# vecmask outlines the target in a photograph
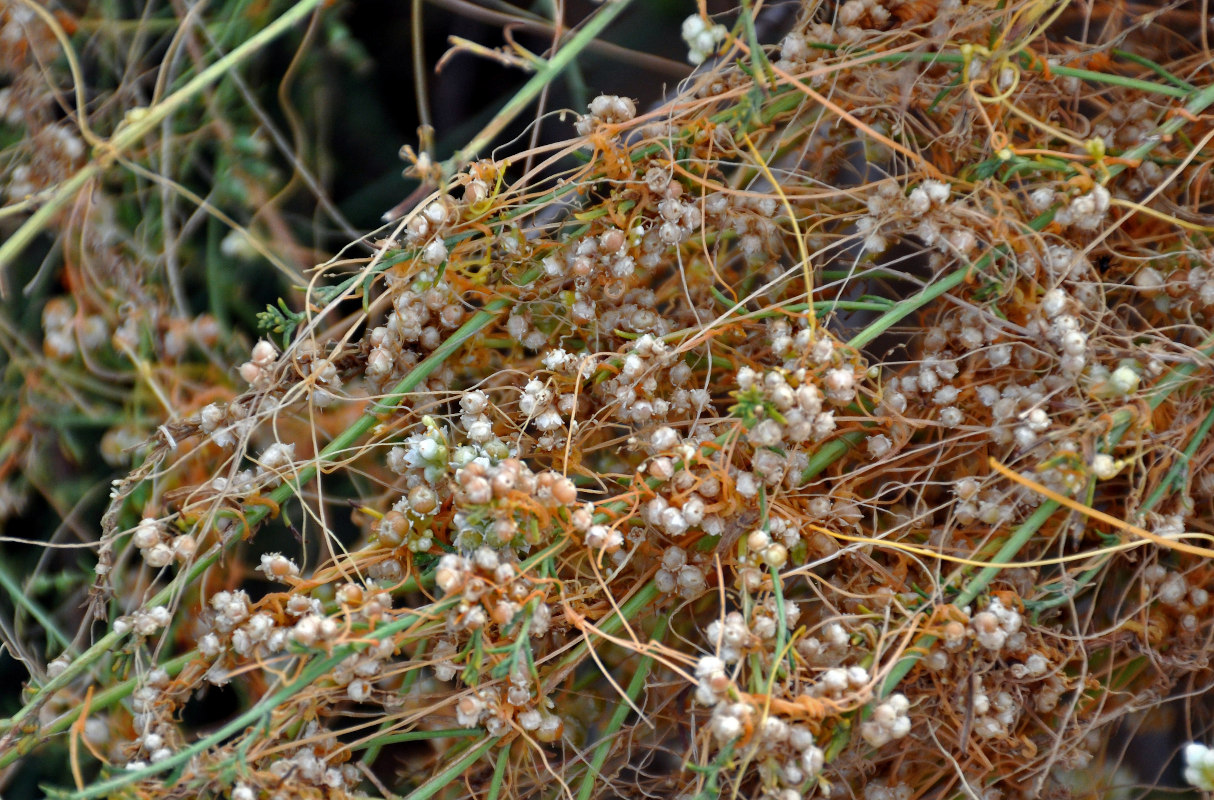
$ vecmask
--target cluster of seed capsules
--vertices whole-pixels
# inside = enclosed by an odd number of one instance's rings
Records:
[[[1195,679],[1205,669],[1190,658],[1209,634],[1209,569],[1195,553],[1175,549],[1214,494],[1197,433],[1212,404],[1198,388],[1209,252],[1178,237],[1149,266],[1135,262],[1129,184],[1169,148],[1113,171],[1093,147],[1015,180],[997,171],[1021,156],[994,146],[972,121],[997,97],[1035,110],[1064,78],[970,51],[965,73],[924,66],[898,89],[950,135],[948,148],[925,135],[916,160],[887,160],[889,176],[846,177],[847,157],[904,150],[880,104],[858,102],[889,81],[888,66],[850,62],[835,47],[870,36],[884,48],[947,23],[942,53],[988,29],[996,13],[944,2],[928,22],[897,3],[851,1],[834,17],[812,8],[769,58],[774,82],[758,113],[740,99],[761,73],[724,64],[700,75],[660,112],[639,116],[628,98],[598,97],[566,149],[590,159],[518,180],[503,162],[478,162],[400,222],[357,284],[370,287],[359,337],[318,344],[315,326],[281,354],[259,343],[239,372],[262,402],[206,407],[188,429],[213,452],[242,454],[277,419],[367,411],[366,436],[322,457],[272,441],[210,492],[212,527],[178,554],[179,532],[141,521],[129,537],[147,569],[167,576],[213,545],[243,547],[237,518],[317,466],[350,473],[350,498],[308,497],[307,539],[353,503],[356,531],[304,569],[294,557],[267,553],[260,574],[287,587],[254,600],[235,584],[193,597],[199,667],[181,681],[242,682],[268,697],[283,666],[342,656],[308,689],[278,703],[268,724],[297,738],[282,748],[251,747],[249,775],[224,790],[283,798],[292,775],[333,796],[356,790],[355,758],[382,780],[388,756],[356,735],[368,714],[397,734],[434,732],[448,762],[471,752],[464,779],[486,782],[491,763],[526,764],[510,776],[518,792],[541,791],[544,761],[600,748],[622,773],[688,799],[730,789],[755,798],[920,796],[967,787],[1019,797],[1062,785],[1059,769],[1093,769],[1116,719],[1175,682],[1140,660],[1149,652]],[[128,767],[164,761],[186,746],[171,717],[132,718]],[[149,643],[169,621],[134,608],[118,624]],[[196,753],[190,780],[226,763],[249,739]],[[836,125],[812,93],[831,72],[849,123]],[[659,751],[678,755],[660,779],[628,765]],[[443,773],[428,762],[400,780],[414,786]],[[1188,479],[1168,477],[1184,452]],[[691,32],[704,47],[715,34],[703,25]],[[624,791],[605,777],[596,793]],[[319,727],[287,725],[299,713]],[[948,179],[932,163],[958,164]]]

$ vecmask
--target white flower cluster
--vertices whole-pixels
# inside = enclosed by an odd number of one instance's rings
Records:
[[[458,327],[464,320],[465,309],[448,283],[436,279],[432,269],[426,269],[406,285],[391,285],[393,310],[384,324],[372,329],[365,342],[371,347],[367,355],[365,374],[375,385],[383,386],[397,379],[419,361],[419,351],[432,351],[441,345],[448,332]],[[435,239],[427,249],[423,257],[428,260],[438,257],[438,249],[444,259],[447,252],[440,239]],[[449,383],[450,376],[440,369],[431,380]]]
[[[798,640],[796,646],[799,653],[811,664],[817,666],[839,663],[850,651],[850,638],[847,632],[839,622],[831,622],[824,626],[818,635],[806,637]]]
[[[728,34],[728,30],[723,24],[710,24],[698,14],[694,14],[687,17],[682,24],[681,33],[689,48],[687,59],[690,64],[697,66],[701,64],[710,56],[715,53]]]
[[[680,388],[670,393],[668,385],[663,385],[658,381],[664,371],[671,375],[672,381],[678,367],[665,342],[647,333],[631,343],[630,352],[623,354],[620,372],[595,386],[595,394],[618,408],[617,417],[626,422],[640,425],[666,419],[672,410],[704,407],[711,400],[706,390],[698,389],[689,391]]]
[[[285,469],[294,461],[295,453],[295,443],[275,442],[265,449],[259,458],[258,463],[261,469],[266,472],[279,472]]]
[[[608,554],[613,554],[621,551],[624,541],[622,534],[617,530],[606,525],[598,524],[590,526],[584,537],[584,544],[589,548],[596,551],[601,551]]]
[[[520,343],[526,348],[532,350],[540,350],[545,348],[548,342],[548,336],[534,324],[534,319],[530,309],[526,304],[520,304],[512,310],[506,321],[506,331],[512,339]]]
[[[93,314],[78,314],[72,303],[63,298],[52,298],[43,308],[42,319],[44,331],[43,348],[48,355],[60,359],[68,359],[77,353],[77,343],[84,352],[95,350],[105,344],[109,337],[108,327],[103,317]]]
[[[1115,459],[1110,455],[1105,453],[1097,453],[1093,457],[1089,467],[1092,474],[1100,480],[1108,480],[1114,477],[1124,468],[1127,463],[1125,460]]]
[[[740,391],[752,395],[746,399],[753,402],[756,389],[763,407],[757,409],[762,416],[746,433],[748,443],[754,448],[749,469],[731,469],[737,493],[750,499],[758,495],[760,484],[775,486],[783,482],[790,486],[797,484],[808,461],[808,453],[801,445],[808,441],[820,441],[834,432],[836,427],[834,410],[822,410],[823,393],[811,380],[810,372],[802,367],[787,373],[781,370],[769,370],[760,375],[748,366],[738,369],[736,378]],[[779,421],[774,414],[766,416],[768,402],[784,421]],[[846,370],[831,371],[843,375]],[[853,380],[846,389],[850,394]],[[836,392],[835,398],[843,396]]]
[[[226,652],[242,658],[250,658],[257,653],[276,654],[284,652],[290,640],[308,646],[334,638],[339,632],[339,623],[323,615],[320,601],[301,595],[292,595],[284,607],[287,615],[298,620],[294,625],[279,625],[274,615],[264,611],[254,611],[247,595],[243,590],[218,592],[209,599],[213,615],[209,620],[212,630],[198,639],[199,652],[204,658],[217,659]],[[285,580],[298,573],[292,561],[279,554],[268,554],[262,557],[262,567],[272,579]],[[207,677],[215,683],[226,682],[228,674],[218,660]]]
[[[592,100],[589,105],[589,114],[579,117],[575,127],[578,134],[583,136],[591,133],[598,125],[603,123],[616,125],[628,122],[636,116],[636,108],[634,103],[630,98],[613,95],[599,95]]]
[[[1095,230],[1102,222],[1110,206],[1110,193],[1102,186],[1096,185],[1090,192],[1074,197],[1069,203],[1058,210],[1054,217],[1054,221],[1063,226],[1072,226],[1081,230]]]
[[[1211,599],[1209,591],[1200,585],[1190,586],[1183,574],[1168,571],[1159,564],[1151,564],[1144,569],[1142,579],[1145,584],[1151,586],[1160,603],[1179,612],[1180,630],[1186,633],[1197,632],[1200,619],[1204,619]],[[1155,518],[1151,527],[1154,533],[1164,536],[1173,537],[1185,532],[1184,519],[1178,515],[1169,515],[1161,518]]]
[[[1037,678],[1046,674],[1049,669],[1049,662],[1044,655],[1037,653],[1033,653],[1021,664],[1015,664],[1011,666],[1009,670],[1013,677],[1020,679],[1027,677]]]
[[[158,569],[169,565],[175,560],[180,563],[187,563],[196,551],[197,545],[193,536],[189,534],[180,534],[170,537],[167,533],[163,524],[157,519],[149,517],[141,520],[132,536],[132,543],[140,552],[145,562],[150,566]]]
[[[836,427],[833,410],[823,411],[823,393],[811,380],[807,370],[801,368],[788,375],[779,370],[768,370],[761,375],[749,367],[743,365],[737,372],[736,379],[739,389],[745,391],[755,388],[761,389],[763,398],[771,403],[784,419],[783,424],[771,418],[760,421],[747,434],[751,444],[757,448],[777,447],[785,443],[796,445],[810,440],[818,441],[833,433]],[[829,398],[835,403],[844,404],[854,398],[854,374],[845,369],[832,369],[827,372]],[[768,478],[773,477],[773,470],[761,470]],[[758,468],[762,460],[756,452],[755,464]]]
[[[1087,362],[1088,335],[1081,327],[1081,319],[1068,312],[1073,302],[1065,290],[1061,288],[1055,288],[1046,292],[1039,307],[1045,320],[1045,337],[1060,350],[1062,354],[1059,364],[1065,374],[1075,376],[1082,372]]]
[[[1214,306],[1214,269],[1207,269],[1200,266],[1192,266],[1181,285],[1186,295],[1193,298],[1199,304],[1205,306]]]
[[[375,682],[384,677],[396,646],[390,636],[379,641],[361,653],[355,653],[348,656],[332,672],[334,682],[340,686],[345,686],[350,700],[360,703],[367,702],[372,696]]]
[[[1094,271],[1091,263],[1082,249],[1076,249],[1061,243],[1049,244],[1040,254],[1029,250],[1019,255],[1021,271],[1032,276],[1041,267],[1048,276],[1051,284],[1070,282],[1070,289],[1083,304],[1094,305],[1100,302],[1095,283],[1080,282],[1083,278],[1092,276]]]
[[[855,692],[870,682],[868,671],[858,665],[845,668],[834,667],[824,671],[815,687],[821,695],[838,699],[848,692]]]
[[[723,620],[714,620],[707,626],[706,637],[710,645],[714,646],[724,662],[733,663],[740,661],[745,652],[759,645],[759,638],[750,631],[742,614],[736,611],[730,611]]]
[[[455,472],[452,488],[457,509],[451,520],[452,543],[463,552],[470,552],[483,544],[502,549],[513,547],[524,551],[545,541],[551,534],[550,526],[539,522],[558,509],[565,508],[571,515],[578,511],[576,487],[570,479],[552,469],[534,473],[521,459],[507,458],[487,466],[477,458]],[[546,511],[526,513],[516,508],[515,500],[519,495],[528,496]]]
[[[979,645],[989,650],[997,652],[1003,649],[1011,636],[1015,635],[1020,629],[1022,622],[1021,614],[1013,609],[1005,607],[998,597],[993,597],[985,610],[974,615],[970,621],[970,625]]]
[[[518,572],[516,564],[503,552],[490,547],[480,547],[470,556],[448,553],[441,558],[435,572],[435,584],[447,596],[458,595],[461,602],[449,612],[446,620],[448,631],[455,634],[483,628],[491,623],[503,628],[512,625],[521,614],[526,614],[526,629],[532,636],[539,637],[547,634],[551,621],[551,610],[544,596],[532,597],[535,588],[531,581]]]
[[[636,271],[636,262],[630,251],[644,234],[644,227],[638,223],[630,232],[613,227],[596,237],[586,237],[577,241],[575,246],[569,247],[543,258],[541,264],[548,276],[554,278],[572,276],[577,289],[583,290],[589,286],[592,280],[604,277],[612,279],[626,279]]]
[[[655,229],[650,229],[642,239],[645,254],[642,258],[642,265],[651,268],[656,265],[655,261],[667,245],[676,245],[686,240],[701,226],[703,218],[699,203],[694,198],[689,201],[682,199],[683,191],[681,183],[671,181],[663,191],[664,198],[657,205],[660,223]]]
[[[428,553],[433,545],[433,530],[424,520],[440,507],[439,492],[423,482],[412,486],[381,519],[376,531],[378,544],[393,548],[404,546],[414,553]]]
[[[335,594],[335,600],[346,611],[368,622],[373,622],[379,619],[392,608],[393,601],[390,592],[382,590],[381,584],[369,579],[364,586],[357,583],[345,583],[338,587]]]
[[[337,636],[340,630],[340,626],[337,620],[319,613],[309,613],[300,618],[293,628],[290,635],[293,640],[306,647],[311,647],[331,641]]]
[[[1007,737],[1019,721],[1021,705],[1009,691],[998,691],[992,699],[979,684],[973,695],[972,706],[974,715],[973,731],[976,736],[985,739],[991,739]],[[964,699],[959,697],[955,701],[960,708],[964,705]]]
[[[665,495],[657,495],[642,506],[642,519],[655,529],[672,538],[679,538],[692,526],[698,525],[704,520],[703,502],[684,502],[682,506],[672,505]],[[649,473],[662,480],[667,480],[671,477],[673,468],[669,459],[659,458],[650,462]],[[670,569],[677,572],[678,565]]]
[[[265,612],[258,612],[251,615],[243,625],[232,632],[231,639],[231,649],[234,654],[244,657],[251,655],[257,646],[266,643],[268,651],[276,653],[286,648],[286,631],[276,627],[274,617]]]
[[[546,707],[551,705],[551,701],[536,702],[532,700],[532,693],[523,680],[513,676],[504,698],[501,688],[495,686],[482,688],[464,695],[456,703],[457,724],[468,729],[482,724],[490,736],[501,736],[509,731],[511,719],[517,717],[518,726],[532,733],[538,742],[549,743],[557,741],[563,732],[564,726],[563,720]]]
[[[804,32],[790,31],[780,43],[780,66],[785,69],[795,68],[821,57],[825,50],[811,47],[810,42],[832,43],[834,39],[834,31],[828,23],[813,23]],[[815,87],[822,83],[822,75],[811,78]]]
[[[769,518],[769,531],[758,529],[750,532],[746,538],[746,550],[739,558],[736,566],[739,584],[750,592],[762,588],[768,571],[781,569],[787,562],[791,549],[799,544],[801,540],[799,529],[792,522],[777,516]],[[795,603],[785,603],[785,614],[789,621],[787,627],[792,628],[800,610]],[[756,627],[754,631],[764,638],[769,638],[768,634],[761,631]],[[767,606],[758,606],[755,612],[764,613]],[[770,617],[777,615],[773,604],[770,608]],[[751,624],[757,626],[761,617],[756,617]]]
[[[914,787],[909,783],[901,783],[891,786],[886,781],[880,780],[875,780],[867,783],[864,789],[863,800],[910,800],[914,793]]]
[[[433,533],[427,517],[437,512],[456,489],[467,489],[462,498],[473,504],[483,504],[515,487],[523,490],[534,483],[534,476],[511,457],[515,448],[493,436],[489,421],[482,413],[487,406],[487,397],[481,392],[469,392],[460,403],[465,412],[461,419],[471,434],[487,440],[451,446],[446,432],[429,416],[422,419],[424,430],[410,435],[401,445],[394,446],[387,454],[387,466],[405,478],[408,489],[384,516],[377,527],[378,543],[395,548],[403,545],[413,552],[428,552],[433,544]],[[504,520],[500,533],[513,535],[516,526],[509,520]],[[503,469],[507,472],[494,485],[479,479],[487,475],[499,475]],[[519,486],[511,484],[511,475]]]
[[[956,427],[965,420],[965,415],[956,404],[968,387],[954,383],[964,362],[973,368],[987,367],[1000,375],[1018,358],[1023,363],[1026,358],[1035,358],[1032,348],[1005,342],[1005,331],[970,309],[960,313],[947,315],[923,333],[924,352],[917,369],[887,380],[883,388],[882,406],[894,414],[905,414],[912,405],[937,409],[937,422],[948,428]],[[989,407],[1001,399],[1000,388],[993,382],[977,385],[978,398]],[[990,427],[991,436],[1002,445],[1011,441],[1012,432],[1007,423]],[[1009,401],[1011,407],[996,412],[996,421],[1006,423],[1014,416],[1021,388],[1015,387],[1016,398]],[[1031,400],[1025,398],[1024,405],[1029,407],[1041,403],[1047,394],[1043,384],[1036,383]]]
[[[145,609],[140,609],[127,616],[119,617],[113,624],[114,632],[122,635],[133,631],[136,636],[151,636],[168,625],[172,618],[168,609],[163,606],[157,606]]]
[[[7,171],[7,183],[0,183],[0,192],[15,203],[37,195],[59,181],[68,178],[68,171],[78,164],[85,151],[85,144],[71,129],[67,124],[46,125],[28,137],[40,157],[37,166],[26,163],[17,163]],[[7,106],[11,114],[21,113],[8,103],[0,100],[0,106]],[[29,41],[28,29],[16,34],[24,41]],[[13,30],[8,26],[3,26],[7,30]]]
[[[411,246],[416,247],[423,244],[432,236],[440,237],[448,224],[456,217],[455,204],[451,196],[444,196],[425,205],[420,212],[412,216],[406,224],[405,229],[406,242]],[[441,238],[437,239],[441,246]]]
[[[1191,743],[1184,748],[1184,759],[1185,763],[1184,778],[1191,785],[1203,791],[1210,792],[1214,791],[1214,750],[1201,743]]]
[[[575,355],[559,347],[548,351],[542,359],[545,368],[553,372],[572,375],[576,372],[581,379],[589,378],[593,373],[595,366],[595,359],[588,355]]]
[[[269,383],[271,376],[269,368],[274,364],[278,355],[277,349],[269,340],[262,339],[257,342],[252,349],[250,360],[242,364],[239,369],[240,376],[254,388],[265,388]]]
[[[880,0],[848,0],[838,9],[837,18],[838,22],[841,26],[848,27],[881,28],[890,21],[890,12]]]
[[[715,191],[703,198],[702,205],[703,215],[706,229],[725,228],[732,230],[737,236],[738,246],[741,253],[749,258],[759,257],[764,251],[769,252],[778,245],[780,232],[774,218],[783,209],[775,197],[738,195]],[[673,184],[667,189],[668,195],[677,184]],[[784,354],[782,350],[777,349],[778,353]]]
[[[334,736],[315,721],[310,721],[300,734],[300,739],[310,743],[298,750],[290,757],[273,762],[269,767],[269,772],[284,788],[288,788],[293,796],[304,793],[300,785],[310,785],[318,788],[323,787],[335,794],[344,794],[358,784],[363,776],[354,764],[346,763],[338,766],[330,765],[330,759],[340,752],[340,746]]]
[[[1099,138],[1107,142],[1127,148],[1137,147],[1156,132],[1159,124],[1154,106],[1147,98],[1143,97],[1128,103],[1113,103],[1109,104],[1105,117],[1093,125],[1090,136]],[[1145,164],[1150,164],[1159,170],[1159,165],[1152,161],[1144,160],[1143,164],[1136,167],[1136,172],[1141,173]],[[1142,188],[1151,189],[1158,185],[1161,174]],[[1130,195],[1136,195],[1142,189],[1130,189]]]
[[[132,725],[136,733],[133,743],[142,753],[146,754],[148,762],[155,764],[168,758],[174,753],[173,744],[178,743],[180,738],[171,721],[164,718],[163,708],[167,701],[164,690],[168,683],[168,673],[158,668],[148,673],[143,682],[131,695]],[[142,764],[142,761],[128,763],[128,768],[138,768],[133,764]]]
[[[484,392],[477,389],[463,393],[459,402],[461,411],[460,422],[469,440],[474,443],[483,445],[494,439],[493,424],[487,413],[490,405],[488,395]]]
[[[706,706],[712,706],[724,699],[729,688],[732,684],[732,680],[727,673],[727,666],[724,660],[714,655],[707,655],[700,658],[697,663],[695,672],[697,680],[697,684],[695,696],[697,701]]]
[[[911,726],[907,713],[909,709],[909,702],[905,696],[900,693],[894,693],[876,706],[870,719],[860,725],[860,734],[871,747],[880,747],[889,742],[900,739],[909,734]]]
[[[397,474],[405,475],[412,470],[420,471],[420,476],[426,483],[434,485],[447,475],[452,466],[447,439],[440,427],[430,418],[423,418],[424,431],[412,434],[401,444],[390,449],[387,456],[387,466]]]
[[[883,434],[875,434],[877,435],[868,436],[865,441],[867,451],[872,458],[879,460],[884,458],[893,450],[893,443],[887,435]]]
[[[328,408],[338,400],[343,382],[331,358],[327,358],[322,355],[314,339],[308,338],[301,341],[291,354],[293,365],[300,375],[307,376],[305,383],[309,399],[317,408]]]
[[[420,214],[413,215],[404,226],[404,241],[415,247],[421,246],[421,260],[435,268],[447,259],[447,245],[443,243],[442,234],[448,223],[456,217],[454,200],[449,197],[443,197],[425,205]],[[488,186],[481,181],[481,187],[465,186],[465,194],[488,194]],[[478,198],[472,196],[473,203]],[[475,177],[471,183],[478,182]]]
[[[817,745],[812,731],[805,725],[789,723],[779,716],[762,714],[751,703],[720,701],[714,708],[708,725],[719,747],[723,747],[749,731],[754,731],[754,742],[759,751],[771,759],[767,766],[776,782],[788,788],[795,788],[818,775],[824,764],[824,753]]]
[[[658,589],[667,594],[677,593],[685,599],[693,599],[701,595],[707,588],[706,568],[704,564],[696,563],[689,563],[686,551],[682,547],[673,546],[666,549],[662,558],[662,566],[656,574],[654,579]],[[666,510],[678,513],[676,509],[668,508]]]
[[[538,379],[532,378],[524,387],[519,400],[519,411],[541,432],[548,433],[564,426],[562,408],[567,415],[572,411],[575,398],[572,394],[561,396],[558,403],[554,404],[557,399],[554,392]]]
[[[265,553],[260,556],[260,565],[256,570],[263,573],[267,579],[272,581],[289,582],[293,579],[298,578],[300,574],[300,570],[293,560],[280,553]]]
[[[893,238],[905,234],[912,234],[926,246],[947,254],[967,256],[977,248],[978,240],[970,226],[966,225],[950,202],[951,190],[948,184],[928,178],[904,196],[895,182],[884,182],[867,201],[867,214],[856,221],[857,231],[863,238],[863,246],[866,252],[878,254],[885,251]]]
[[[212,595],[209,602],[214,613],[213,624],[216,630],[225,633],[229,632],[249,618],[251,611],[250,599],[244,590],[229,591],[223,590]]]
[[[247,431],[252,428],[253,420],[243,413],[243,406],[238,403],[210,403],[199,411],[199,424],[202,431],[208,434],[211,441],[221,448],[226,449],[235,445],[238,439],[242,439]]]
[[[767,531],[756,530],[749,533],[746,540],[748,553],[757,556],[767,566],[773,569],[781,569],[787,561],[788,555],[788,548],[783,542],[773,542],[771,536]]]
[[[1057,674],[1049,674],[1045,680],[1034,687],[1034,705],[1037,711],[1044,713],[1050,712],[1057,708],[1069,688],[1064,679]]]
[[[1049,415],[1044,409],[1037,407],[1021,414],[1022,424],[1015,426],[1013,430],[1013,438],[1019,447],[1026,450],[1034,446],[1050,427],[1051,423]]]

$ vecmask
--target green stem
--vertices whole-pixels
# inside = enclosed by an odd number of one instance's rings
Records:
[[[387,734],[377,737],[366,746],[369,751],[371,744],[377,747],[398,743],[413,741],[421,741],[444,738],[461,738],[482,735],[484,730],[476,728],[468,729],[418,730]],[[363,762],[370,764],[371,760]]]
[[[625,619],[637,619],[641,609],[653,602],[659,593],[654,581],[650,580],[631,598],[620,607],[620,613],[613,612],[595,625],[596,630],[605,634],[612,634],[622,628]],[[591,634],[587,634],[564,657],[549,674],[563,679],[568,670],[581,661],[585,656],[590,643]],[[545,687],[546,692],[551,691],[552,687]]]
[[[572,61],[580,53],[603,32],[608,25],[628,6],[631,0],[616,0],[602,6],[589,21],[572,36],[569,42],[540,66],[535,75],[516,93],[475,138],[451,157],[444,165],[444,174],[450,175],[462,168],[465,163],[489,145],[497,135],[527,107]]]
[[[1114,49],[1113,53],[1118,57],[1138,64],[1147,68],[1174,85],[1187,92],[1193,92],[1197,90],[1196,86],[1172,74],[1159,64],[1143,56],[1120,49]]]
[[[500,749],[496,762],[487,797],[487,800],[498,800],[504,780],[506,769],[509,763],[511,747],[507,746]]]
[[[444,769],[429,779],[408,795],[404,800],[427,800],[445,788],[473,763],[486,753],[499,741],[500,737],[491,737],[484,740],[466,752]]]
[[[10,573],[6,564],[0,559],[0,585],[10,596],[15,606],[19,608],[24,608],[38,623],[47,634],[61,645],[64,650],[70,652],[71,646],[70,641],[60,629],[56,623],[27,592]]]
[[[955,271],[924,288],[919,292],[897,303],[889,310],[849,340],[848,346],[857,349],[861,349],[908,315],[959,285],[963,282],[968,270],[963,269]],[[988,252],[975,267],[979,268],[993,261],[993,252]]]
[[[815,450],[801,476],[802,485],[813,479],[829,466],[841,458],[848,450],[858,446],[865,437],[865,433],[861,431],[850,431],[824,444]]]
[[[601,739],[583,777],[577,796],[577,800],[589,800],[593,793],[602,768],[616,741],[616,735],[631,711],[630,703],[618,702],[611,717],[603,731]],[[653,657],[647,654],[642,656],[626,690],[629,699],[637,703],[653,663]],[[666,631],[668,617],[660,617],[650,641],[660,642]]]
[[[1201,423],[1188,444],[1175,461],[1166,475],[1143,504],[1141,511],[1145,512],[1151,510],[1165,495],[1169,494],[1187,470],[1190,462],[1199,446],[1206,442],[1207,438],[1214,424],[1214,407],[1207,414]]]

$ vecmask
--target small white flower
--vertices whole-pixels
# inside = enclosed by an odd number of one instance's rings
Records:
[[[871,457],[880,459],[889,454],[892,449],[892,443],[888,436],[881,434],[868,437],[866,441],[867,449]]]
[[[719,45],[728,35],[728,31],[725,26],[719,24],[710,26],[697,14],[693,14],[685,19],[682,25],[682,37],[689,47],[688,62],[693,65],[697,66],[703,63],[707,57],[713,54]]]
[[[251,351],[251,362],[260,367],[266,367],[272,364],[275,360],[277,356],[277,351],[274,345],[268,341],[263,339],[258,341]]]
[[[1127,366],[1120,366],[1110,374],[1108,382],[1110,389],[1120,395],[1127,395],[1132,393],[1137,390],[1140,380],[1138,372],[1131,367]]]
[[[447,250],[443,240],[436,238],[425,246],[422,256],[424,261],[428,264],[435,266],[442,264],[447,259]]]
[[[1214,751],[1201,743],[1193,743],[1185,746],[1184,753],[1185,766],[1184,773],[1185,780],[1195,787],[1203,791],[1214,791]]]
[[[289,443],[276,442],[268,447],[262,454],[260,460],[262,465],[266,470],[275,471],[282,469],[294,460],[295,444]]]
[[[1124,463],[1114,459],[1108,454],[1101,453],[1095,455],[1090,466],[1091,471],[1099,480],[1107,480],[1116,476],[1124,465]]]

